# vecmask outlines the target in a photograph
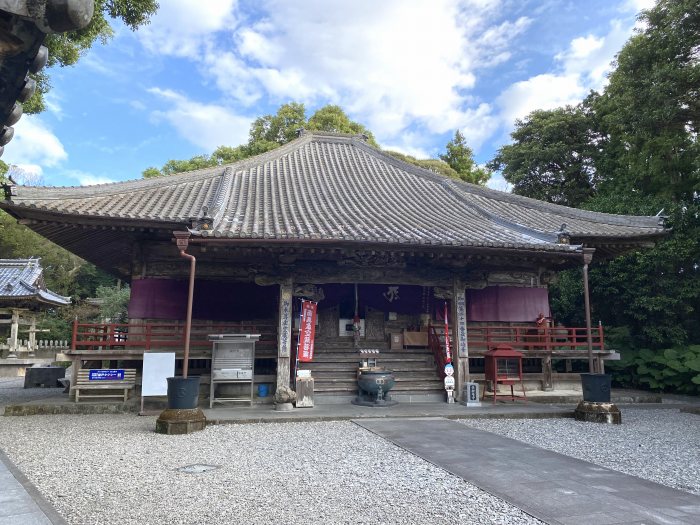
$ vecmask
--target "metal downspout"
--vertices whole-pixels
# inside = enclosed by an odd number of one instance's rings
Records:
[[[173,232],[176,238],[176,242],[180,252],[180,256],[189,260],[190,262],[189,282],[187,302],[186,322],[185,324],[183,366],[183,378],[188,378],[188,369],[192,315],[193,298],[196,264],[196,259],[193,255],[186,253],[188,245],[189,238],[191,234],[188,232]]]

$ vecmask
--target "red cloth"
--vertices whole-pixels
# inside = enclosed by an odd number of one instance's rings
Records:
[[[542,312],[546,318],[551,316],[548,299],[548,290],[543,288],[509,287],[489,287],[479,290],[467,289],[467,320],[475,322],[488,322],[492,321],[507,322],[533,322]]]

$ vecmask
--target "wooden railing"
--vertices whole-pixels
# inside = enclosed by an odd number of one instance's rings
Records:
[[[482,354],[497,344],[506,344],[517,350],[526,354],[551,353],[564,355],[584,354],[588,351],[587,329],[578,327],[539,327],[517,326],[468,326],[468,344],[470,356]],[[594,352],[604,352],[604,338],[603,327],[600,325],[591,329],[592,346]]]
[[[161,349],[184,348],[184,324],[169,322],[153,322],[141,324],[111,323],[81,323],[74,321],[71,350],[109,351],[122,350],[138,350],[147,351]],[[217,323],[195,321],[192,325],[189,347],[193,350],[210,350],[213,344],[208,339],[209,334],[236,333],[261,333],[261,339],[256,345],[256,353],[277,347],[275,327],[272,323],[235,322]]]
[[[441,340],[434,326],[430,325],[428,327],[428,346],[433,354],[435,360],[437,371],[441,378],[445,377],[444,369],[447,361],[445,353],[444,344]],[[445,337],[449,337],[449,334],[445,334]]]

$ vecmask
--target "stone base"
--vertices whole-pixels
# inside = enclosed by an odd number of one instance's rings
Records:
[[[294,408],[293,404],[290,402],[288,403],[275,403],[275,410],[280,411],[292,411]]]
[[[613,424],[621,424],[621,413],[618,407],[612,403],[604,403],[581,401],[577,406],[574,412],[574,418],[579,421]]]
[[[354,405],[377,408],[386,408],[394,406],[398,404],[398,402],[390,399],[382,400],[377,401],[366,399],[363,397],[356,397],[350,402]]]
[[[203,430],[206,426],[206,418],[200,408],[194,409],[166,409],[161,413],[156,422],[155,432],[163,434],[174,435],[187,434]]]

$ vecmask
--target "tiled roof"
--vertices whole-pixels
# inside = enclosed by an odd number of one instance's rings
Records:
[[[95,218],[145,221],[151,224],[179,222],[190,224],[190,219],[208,214],[212,221],[209,230],[198,226],[191,230],[194,235],[236,239],[263,239],[373,242],[417,246],[468,246],[567,251],[581,248],[557,243],[557,233],[563,225],[574,241],[578,237],[628,240],[656,238],[665,231],[659,218],[611,215],[563,207],[450,179],[403,162],[368,145],[360,136],[308,133],[296,140],[268,153],[233,164],[165,177],[86,187],[54,188],[17,187],[11,202],[2,206],[8,208],[36,208],[54,213]]]
[[[29,259],[0,259],[0,302],[8,302],[28,299],[59,306],[70,305],[70,297],[61,296],[47,289],[44,283],[43,272],[39,257]]]

